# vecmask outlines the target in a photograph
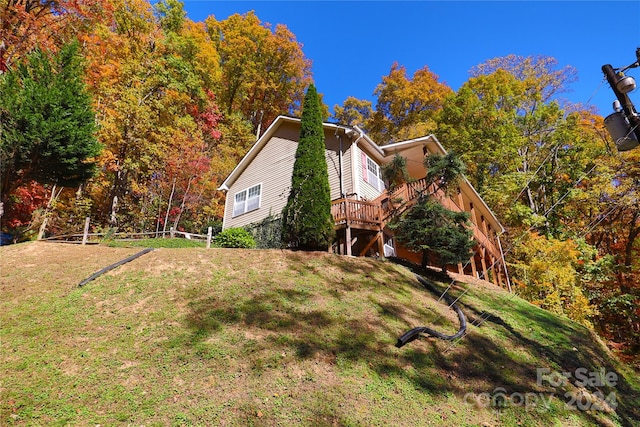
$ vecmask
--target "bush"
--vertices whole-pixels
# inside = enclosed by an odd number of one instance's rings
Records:
[[[281,238],[282,232],[282,222],[280,217],[270,214],[270,215],[258,223],[254,223],[245,227],[254,238],[256,243],[256,248],[263,249],[277,249],[283,247]]]
[[[256,244],[255,240],[251,234],[246,230],[242,228],[230,228],[223,231],[214,237],[213,242],[215,246],[223,248],[255,248]]]

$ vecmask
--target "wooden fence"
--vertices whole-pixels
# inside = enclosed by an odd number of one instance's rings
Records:
[[[61,241],[85,245],[89,243],[89,238],[94,237],[102,238],[112,236],[118,237],[119,240],[138,240],[144,238],[175,238],[185,238],[191,240],[201,240],[206,242],[206,247],[210,249],[212,238],[212,227],[208,227],[208,232],[206,235],[194,233],[178,231],[171,227],[169,231],[145,232],[123,232],[89,233],[90,223],[90,219],[88,216],[85,220],[84,230],[83,233],[77,233],[53,236],[41,239],[48,241]]]

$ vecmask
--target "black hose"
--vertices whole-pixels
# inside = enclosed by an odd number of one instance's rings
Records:
[[[463,312],[449,295],[445,294],[444,293],[443,298],[449,306],[457,312],[460,325],[458,332],[452,335],[447,335],[427,327],[417,327],[408,331],[398,338],[396,345],[399,348],[408,343],[418,338],[421,333],[425,333],[432,336],[445,340],[450,341],[457,339],[464,335],[466,331],[467,325],[466,319]],[[416,276],[419,282],[425,286],[429,290],[437,296],[441,293],[429,282],[420,276]]]
[[[79,283],[78,287],[81,287],[105,273],[119,266],[129,262],[153,250],[153,248],[147,248],[137,253],[117,262],[106,267],[93,274]]]

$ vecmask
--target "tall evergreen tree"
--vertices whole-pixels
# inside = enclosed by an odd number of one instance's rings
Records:
[[[472,232],[469,226],[469,216],[467,212],[454,212],[441,205],[433,195],[423,194],[415,205],[410,208],[401,216],[390,223],[389,227],[396,232],[396,238],[410,250],[422,253],[422,267],[426,267],[430,253],[436,254],[443,269],[449,264],[455,264],[466,261],[470,258],[474,243],[472,239]],[[427,170],[427,180],[436,186],[438,192],[442,191],[446,194],[449,186],[455,183],[461,176],[464,168],[461,162],[452,152],[444,156],[433,155],[426,158],[425,163]]]
[[[2,178],[0,190],[4,198],[18,187],[31,181],[69,186],[76,186],[92,176],[96,168],[89,159],[99,154],[101,148],[95,137],[96,124],[90,98],[83,81],[84,69],[78,43],[74,42],[63,47],[53,58],[49,58],[45,52],[38,49],[28,56],[27,60],[0,77],[0,163]]]
[[[325,157],[325,143],[321,109],[315,86],[311,84],[307,90],[304,101],[301,122],[300,134],[292,176],[292,182],[288,201],[282,212],[283,228],[282,233],[283,241],[293,247],[305,250],[327,250],[334,237],[334,224],[331,212],[331,199],[327,165]]]

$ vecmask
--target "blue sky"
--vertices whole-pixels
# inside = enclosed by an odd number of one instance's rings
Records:
[[[627,66],[636,60],[635,51],[640,45],[640,1],[304,1],[265,1],[185,0],[185,9],[190,19],[200,22],[212,14],[220,21],[235,13],[244,14],[252,9],[262,22],[285,24],[302,44],[305,56],[313,61],[313,75],[318,91],[324,94],[324,101],[331,109],[349,96],[373,100],[373,91],[395,62],[405,66],[409,77],[425,65],[456,91],[469,77],[469,69],[489,59],[514,54],[523,56],[540,55],[555,57],[560,66],[570,65],[578,69],[578,79],[564,96],[571,102],[594,105],[602,116],[609,115],[615,96],[603,78],[601,65],[610,64],[617,68]],[[629,95],[640,109],[640,89]],[[627,72],[640,82],[640,67]]]

